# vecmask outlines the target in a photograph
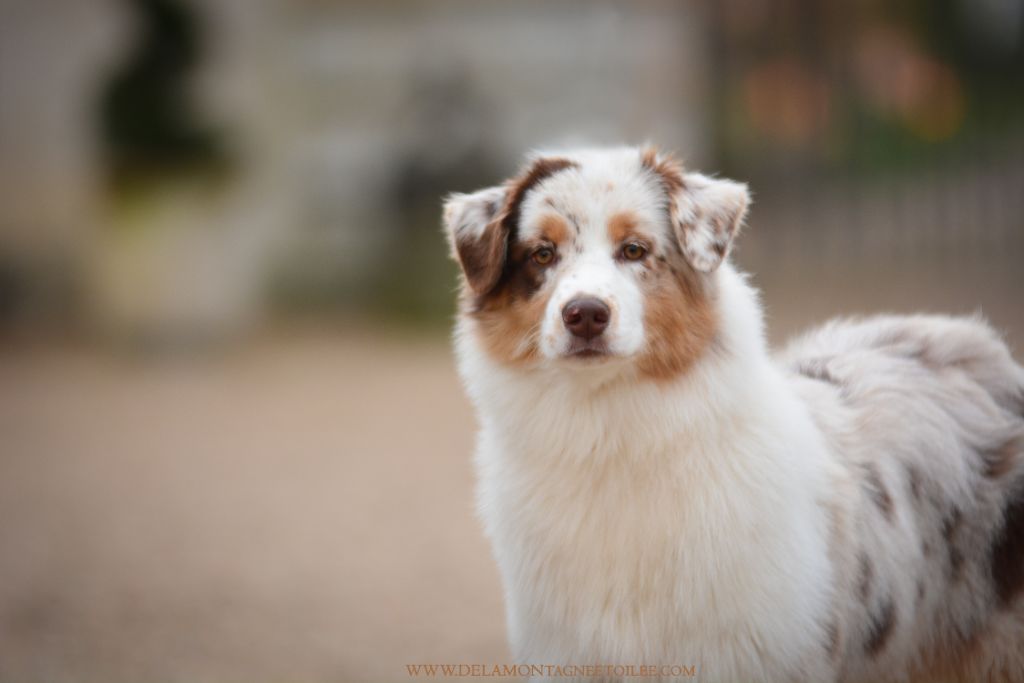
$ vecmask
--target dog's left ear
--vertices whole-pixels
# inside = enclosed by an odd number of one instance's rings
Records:
[[[747,213],[750,201],[749,191],[745,184],[729,180],[712,178],[698,173],[684,173],[681,185],[674,194],[674,227],[685,257],[694,268],[705,273],[713,272],[726,257]]]
[[[460,265],[469,288],[478,294],[487,294],[499,280],[505,262],[508,238],[508,230],[501,218],[506,199],[506,190],[502,187],[493,187],[468,194],[452,194],[447,197],[444,204],[443,221],[452,256]]]

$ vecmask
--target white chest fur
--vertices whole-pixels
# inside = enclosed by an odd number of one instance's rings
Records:
[[[818,504],[826,489],[827,455],[820,437],[803,408],[760,348],[705,363],[671,386],[625,380],[602,385],[603,377],[546,376],[498,368],[474,345],[472,333],[458,335],[461,371],[482,423],[477,452],[479,508],[505,583],[509,633],[515,656],[522,662],[542,664],[675,664],[698,667],[703,680],[783,680],[813,671],[828,676],[825,649],[832,577],[827,555],[827,522]]]
[[[702,406],[690,406],[692,388],[620,388],[588,401],[549,385],[532,397],[506,386],[501,399],[482,411],[483,426],[478,451],[479,507],[505,582],[510,636],[516,657],[528,663],[664,663],[713,667],[725,679],[740,675],[754,681],[771,669],[770,661],[795,662],[822,651],[831,581],[823,517],[815,499],[823,476],[816,463],[818,439],[799,411],[785,421],[786,401],[763,402],[756,412],[734,404],[727,419],[711,415],[738,397],[710,397]],[[757,396],[742,397],[757,405]]]

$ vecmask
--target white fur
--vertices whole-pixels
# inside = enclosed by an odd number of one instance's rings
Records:
[[[981,323],[933,318],[892,319],[835,325],[793,346],[779,362],[767,352],[757,293],[727,260],[718,264],[705,245],[686,255],[696,270],[706,271],[717,322],[716,341],[691,368],[667,383],[642,378],[630,362],[645,346],[643,295],[632,270],[612,260],[603,221],[626,207],[655,229],[660,248],[671,249],[673,236],[656,183],[638,171],[635,149],[575,153],[579,168],[555,174],[524,199],[520,229],[528,236],[543,208],[540,196],[557,197],[559,209],[582,223],[578,253],[569,254],[550,275],[551,297],[540,324],[540,359],[529,365],[507,365],[489,355],[473,314],[460,313],[455,336],[458,368],[481,423],[477,447],[478,507],[505,585],[509,639],[517,661],[535,664],[663,664],[696,666],[700,681],[906,680],[934,646],[966,623],[987,619],[993,608],[987,581],[969,560],[966,582],[949,610],[935,591],[919,605],[913,599],[915,580],[945,585],[918,548],[939,521],[913,507],[900,467],[921,467],[940,507],[953,500],[978,509],[972,532],[982,553],[998,530],[1003,508],[1022,478],[1020,465],[1000,483],[982,482],[971,459],[983,443],[1001,444],[1024,432],[1024,421],[1006,407],[1024,399],[1024,372]],[[584,293],[612,303],[611,359],[582,364],[563,357],[567,343],[559,312],[566,301]],[[681,223],[698,221],[718,204],[747,207],[744,186],[690,174],[691,194],[676,199]],[[877,465],[894,508],[887,518],[860,469]],[[820,382],[799,373],[799,364],[819,360],[843,381]],[[876,653],[870,644],[885,600],[896,615]],[[868,554],[871,563],[871,597],[857,598],[857,565]],[[1003,615],[1008,624],[1002,633],[1021,632],[1021,620]]]
[[[816,495],[826,486],[828,463],[818,456],[825,449],[807,414],[765,354],[755,294],[728,265],[721,272],[725,343],[740,353],[700,365],[679,382],[666,386],[598,373],[591,383],[572,373],[525,373],[496,366],[478,346],[468,323],[461,325],[457,337],[460,372],[479,412],[482,428],[477,452],[479,509],[505,582],[509,633],[515,657],[524,662],[664,663],[699,666],[702,680],[777,680],[768,673],[797,661],[803,667],[820,653],[822,614],[828,609],[831,572],[826,557],[826,522],[817,511]]]

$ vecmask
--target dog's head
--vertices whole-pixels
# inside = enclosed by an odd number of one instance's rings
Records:
[[[535,157],[521,174],[501,186],[447,198],[443,216],[452,252],[464,272],[460,312],[487,353],[499,362],[512,365],[561,365],[583,367],[597,363],[630,361],[645,375],[662,378],[674,376],[693,364],[715,336],[716,316],[712,300],[717,269],[726,257],[747,210],[749,196],[745,185],[685,171],[678,162],[651,149],[624,148]]]

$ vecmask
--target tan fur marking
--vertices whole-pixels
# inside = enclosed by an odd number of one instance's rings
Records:
[[[509,270],[501,285],[485,297],[474,299],[463,297],[463,310],[477,321],[479,335],[485,347],[496,360],[511,365],[521,365],[537,360],[539,353],[538,343],[541,321],[553,288],[544,284],[543,267],[533,264],[529,257],[534,243],[515,242],[509,250]]]
[[[617,245],[632,237],[636,236],[636,230],[638,223],[636,216],[632,212],[624,211],[612,215],[608,222],[608,232],[611,243]]]
[[[488,352],[498,361],[511,365],[520,365],[535,361],[538,357],[538,344],[539,326],[549,298],[546,294],[527,299],[500,296],[491,300],[486,308],[472,313],[477,324],[479,336]]]
[[[556,245],[561,245],[568,242],[571,234],[570,229],[565,219],[555,214],[547,214],[541,219],[540,228],[540,235],[542,239]]]
[[[686,230],[686,226],[680,225],[678,213],[677,197],[686,186],[684,175],[684,169],[682,163],[669,154],[661,154],[655,147],[647,147],[641,151],[641,166],[655,175],[662,187],[666,197],[666,205],[670,223],[676,235],[680,238],[679,230]]]
[[[469,291],[463,290],[460,302],[463,313],[476,319],[481,339],[495,359],[510,364],[521,364],[536,359],[538,352],[537,342],[538,328],[549,296],[537,292],[541,279],[528,260],[527,247],[517,241],[521,204],[527,193],[538,184],[555,173],[578,166],[575,162],[562,158],[540,158],[516,178],[508,182],[505,205],[494,220],[505,240],[509,242],[508,246],[502,245],[507,258],[502,259],[505,268],[494,287],[475,297]],[[555,243],[568,239],[569,232],[565,221],[553,216],[558,221],[544,221],[545,236]]]
[[[641,151],[641,166],[657,175],[670,199],[679,191],[685,187],[682,163],[669,154],[660,154],[655,147],[647,147]]]
[[[673,271],[666,263],[656,262],[652,267],[654,277],[648,280],[645,296],[645,327],[648,336],[647,349],[638,362],[638,368],[645,377],[660,381],[667,381],[686,371],[705,351],[715,337],[716,323],[713,307],[694,276],[688,273]]]

